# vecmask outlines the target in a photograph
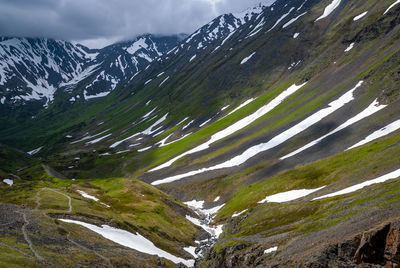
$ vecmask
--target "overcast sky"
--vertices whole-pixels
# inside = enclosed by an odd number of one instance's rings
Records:
[[[91,47],[101,47],[116,41],[129,39],[139,34],[146,33],[160,34],[191,33],[217,16],[225,13],[238,12],[255,5],[262,0],[0,0],[0,36],[42,37],[46,37],[80,42]]]

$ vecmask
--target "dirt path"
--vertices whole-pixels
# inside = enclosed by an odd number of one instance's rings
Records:
[[[58,172],[50,167],[43,164],[42,165],[43,168],[49,176],[55,177],[62,180],[68,180],[68,178],[62,174]]]
[[[71,213],[72,211],[72,201],[71,197],[65,194],[53,189],[49,188],[42,188],[37,192],[35,197],[36,199],[36,206],[34,210],[38,211],[41,205],[40,200],[41,199],[40,194],[44,191],[50,191],[61,195],[67,198],[68,200],[69,209],[65,212]],[[82,245],[70,238],[71,234],[70,231],[67,236],[68,241],[75,245],[76,246],[84,250],[91,252],[99,257],[105,261],[109,267],[114,267],[111,263],[110,259],[93,250],[86,247]],[[49,216],[44,213],[43,214],[44,216],[49,218]]]
[[[45,190],[54,192],[55,193],[59,194],[67,198],[68,200],[69,209],[65,212],[71,213],[72,211],[72,201],[71,197],[63,193],[62,193],[50,188],[42,188],[37,192],[35,197],[36,199],[36,206],[34,210],[39,210],[40,205],[41,205],[40,201],[41,197],[40,196],[41,192],[45,191]]]
[[[26,230],[26,228],[30,223],[27,216],[25,212],[18,211],[17,213],[21,214],[22,215],[25,222],[21,229],[23,233],[25,240],[29,246],[30,249],[36,258],[40,261],[44,261],[44,258],[34,249],[32,241],[31,241],[29,236]]]
[[[12,250],[14,250],[20,253],[25,256],[32,258],[33,258],[35,257],[27,253],[22,251],[19,249],[9,245],[5,243],[0,241],[0,245],[1,245],[8,248]]]
[[[69,241],[78,247],[82,249],[93,253],[102,259],[107,263],[109,267],[114,267],[111,263],[110,259],[93,250],[86,247],[78,243],[72,239],[70,237],[70,233],[68,233],[67,237],[68,241]]]

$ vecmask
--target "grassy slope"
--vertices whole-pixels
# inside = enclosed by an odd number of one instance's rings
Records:
[[[99,222],[113,225],[132,232],[138,232],[152,241],[155,245],[176,255],[182,255],[182,247],[192,245],[199,230],[180,213],[188,213],[182,204],[153,187],[136,180],[121,178],[113,178],[78,181],[63,181],[49,176],[38,170],[31,169],[23,172],[37,179],[36,181],[16,180],[12,190],[6,185],[0,185],[1,197],[0,202],[24,205],[33,209],[37,203],[37,192],[45,187],[53,189],[72,198],[72,213],[64,214],[69,205],[65,196],[44,189],[39,195],[40,201],[40,211],[50,213],[57,218],[66,217],[80,219],[84,221],[89,221],[94,218]],[[99,203],[84,198],[77,193],[78,189],[86,192],[97,197],[103,202],[111,206],[111,208],[107,208]]]

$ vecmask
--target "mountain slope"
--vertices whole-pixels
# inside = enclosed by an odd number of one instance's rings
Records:
[[[2,132],[2,141],[8,144],[20,144],[26,151],[41,148],[32,158],[51,167],[77,183],[101,181],[122,176],[147,183],[185,203],[189,208],[181,216],[209,232],[211,237],[203,243],[193,239],[198,249],[192,254],[203,267],[301,266],[312,267],[368,265],[373,266],[397,264],[399,255],[398,244],[399,202],[398,198],[400,119],[399,101],[400,7],[395,1],[278,1],[262,7],[245,21],[232,14],[219,17],[191,35],[168,54],[162,56],[134,77],[126,81],[105,97],[89,103],[78,103],[63,113],[61,104],[56,102],[31,122]],[[177,256],[184,244],[174,250]],[[33,172],[28,169],[22,173],[26,176]],[[199,219],[193,218],[197,212]]]
[[[68,98],[71,104],[79,100],[83,101],[104,96],[113,90],[121,82],[143,69],[156,58],[170,50],[181,38],[180,36],[160,37],[147,34],[140,36],[133,40],[115,44],[101,49],[89,49],[79,44],[74,44],[64,41],[45,39],[19,38],[3,38],[0,43],[0,55],[1,63],[0,70],[1,114],[14,118],[18,112],[22,113],[22,117],[26,117],[26,113],[34,115],[41,110],[41,106],[46,108],[53,102],[55,97]],[[12,112],[8,112],[11,108]]]

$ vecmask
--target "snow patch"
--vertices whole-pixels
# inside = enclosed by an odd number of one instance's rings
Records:
[[[8,184],[6,185],[12,186],[14,183],[14,181],[10,179],[3,179],[3,183]]]
[[[148,146],[150,147],[146,147],[141,149],[136,150],[139,152],[143,152],[148,150],[152,148],[152,146]]]
[[[240,64],[242,64],[240,65],[244,64],[253,57],[256,53],[257,52],[253,52],[252,54],[247,57],[246,57],[242,60]]]
[[[278,247],[276,246],[277,247],[273,247],[266,250],[264,250],[264,254],[267,254],[277,251]]]
[[[163,80],[159,85],[160,88],[170,77],[169,76]]]
[[[201,124],[199,126],[200,128],[204,126],[212,120],[212,118],[209,119],[205,121]]]
[[[326,187],[327,186],[324,186],[319,188],[313,189],[309,189],[293,190],[276,194],[269,196],[268,196],[264,199],[258,202],[260,204],[268,202],[269,203],[282,203],[291,201],[304,197],[322,189]]]
[[[99,201],[99,199],[93,196],[88,194],[85,192],[81,190],[77,190],[78,193],[85,198],[93,200],[97,202]]]
[[[40,147],[31,151],[27,152],[27,154],[32,155],[33,155],[39,152],[43,147],[43,146]]]
[[[395,2],[390,6],[389,7],[384,13],[383,15],[386,15],[392,8],[398,4],[400,4],[400,0],[398,0]]]
[[[356,43],[351,43],[344,51],[344,52],[348,52],[353,49],[353,48],[355,44]]]
[[[211,144],[217,141],[229,136],[242,129],[246,127],[252,123],[272,110],[280,104],[286,99],[297,91],[307,83],[304,83],[298,86],[294,84],[280,94],[266,105],[261,107],[255,112],[245,117],[226,128],[216,133],[211,136],[210,140],[188,151],[151,170],[149,171],[154,171],[170,166],[174,162],[179,159],[187,155],[195,153],[209,148]],[[250,99],[237,108],[238,109],[251,102],[254,99]],[[230,113],[236,111],[235,110]],[[157,182],[152,183],[158,183]]]
[[[221,111],[223,111],[230,107],[230,105],[228,105],[223,107],[222,106]]]
[[[244,210],[238,213],[234,213],[232,216],[232,218],[235,217],[237,217],[241,215],[247,211],[249,210],[247,209]]]
[[[108,134],[104,136],[88,142],[87,141],[86,145],[94,144],[99,142],[111,136],[113,134],[111,133],[109,134]]]
[[[353,18],[353,21],[357,21],[361,19],[365,16],[367,15],[368,11],[366,11],[361,14]]]
[[[353,94],[356,89],[362,85],[363,81],[360,81],[355,87],[337,99],[331,102],[328,107],[316,112],[299,123],[278,135],[267,142],[250,147],[241,154],[234,157],[224,162],[207,168],[203,168],[185,173],[169,177],[159,180],[153,182],[152,185],[158,185],[179,180],[183,178],[192,176],[206,172],[216,170],[238,166],[246,162],[246,161],[260,153],[264,152],[277,146],[285,142],[291,138],[312,126],[320,121],[354,99]],[[151,171],[163,168],[172,164],[177,158],[176,156],[175,158],[152,170]],[[193,152],[193,149],[188,152]],[[186,152],[184,155],[189,153]],[[181,155],[177,157],[182,157]]]
[[[276,23],[267,31],[269,32],[271,31],[284,19],[294,10],[294,7],[292,7],[289,11],[289,12],[285,14],[280,18],[276,21]]]
[[[398,120],[374,132],[361,141],[348,148],[347,150],[353,149],[353,148],[361,146],[370,142],[377,139],[387,135],[399,129],[400,129],[400,120]]]
[[[152,255],[157,255],[165,258],[175,263],[182,263],[188,266],[194,266],[194,260],[186,260],[175,256],[165,251],[158,248],[149,240],[139,234],[134,234],[124,230],[115,228],[107,225],[103,225],[100,227],[90,224],[78,221],[65,219],[59,219],[63,222],[70,223],[80,225],[93,231],[107,239],[112,241],[123,246],[145,253]]]
[[[333,0],[325,9],[323,15],[322,15],[318,18],[317,18],[315,22],[316,22],[327,17],[340,5],[341,1],[342,0]]]
[[[109,92],[103,92],[93,95],[87,95],[87,91],[85,89],[84,92],[84,96],[85,100],[88,100],[98,98],[104,97],[108,95],[109,94],[111,93]]]
[[[296,21],[301,17],[305,15],[307,12],[305,12],[296,17],[290,20],[290,21],[285,24],[284,24],[282,28],[286,28],[287,27]]]
[[[333,193],[318,197],[313,199],[313,200],[317,200],[335,196],[342,195],[354,192],[359,190],[363,188],[374,184],[383,183],[389,180],[394,179],[400,177],[400,169],[397,169],[397,170],[372,180],[369,180],[364,182],[344,189]]]
[[[195,55],[191,57],[189,61],[190,62],[191,62],[198,56],[196,55]]]
[[[352,125],[360,121],[365,118],[370,116],[386,107],[388,105],[379,105],[379,104],[376,98],[366,109],[365,109],[361,112],[355,116],[351,118],[332,131],[325,135],[311,142],[297,150],[281,158],[281,160],[291,157],[317,144],[324,139],[346,128],[347,127]]]

